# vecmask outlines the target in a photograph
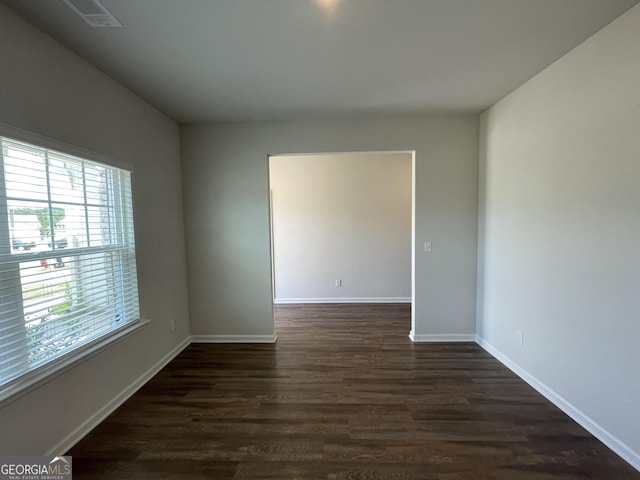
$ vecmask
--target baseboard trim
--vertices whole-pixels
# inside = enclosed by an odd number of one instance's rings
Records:
[[[70,449],[111,414],[162,369],[191,343],[191,338],[187,337],[178,345],[121,392],[98,411],[74,430],[46,453],[47,456],[62,454]]]
[[[411,297],[351,297],[337,298],[334,297],[330,298],[278,298],[274,299],[274,304],[278,305],[289,304],[310,304],[353,303],[411,303]]]
[[[481,337],[477,335],[467,334],[433,334],[421,335],[411,331],[408,337],[414,342],[465,342],[474,341],[486,351],[593,435],[606,445],[634,468],[640,472],[640,454],[618,439],[550,388],[523,369],[492,345]],[[274,343],[277,338],[275,333],[271,335],[194,335],[185,339],[113,399],[48,451],[44,454],[48,456],[66,452],[111,414],[191,343]]]
[[[492,345],[481,337],[476,335],[475,342],[514,373],[570,417],[602,442],[613,451],[638,471],[640,471],[640,452],[636,452],[623,442],[618,439],[545,384],[527,372]]]
[[[190,340],[194,343],[276,343],[277,335],[275,333],[271,335],[192,335]]]
[[[417,334],[413,331],[410,331],[409,337],[412,342],[420,343],[421,342],[427,343],[448,342],[475,342],[475,334]]]

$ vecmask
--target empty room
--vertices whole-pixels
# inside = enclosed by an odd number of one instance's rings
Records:
[[[633,0],[0,0],[0,478],[264,479],[609,480],[640,479],[640,187],[640,3]]]

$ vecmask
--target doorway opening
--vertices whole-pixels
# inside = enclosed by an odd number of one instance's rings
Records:
[[[415,327],[414,304],[415,154],[412,150],[411,151],[371,152],[269,155],[269,175],[272,287],[273,305],[318,304],[407,303],[411,305],[411,331]]]

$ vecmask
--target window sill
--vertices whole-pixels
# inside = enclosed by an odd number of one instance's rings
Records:
[[[107,337],[79,348],[68,355],[50,363],[46,364],[30,373],[25,374],[23,378],[15,383],[0,389],[0,409],[49,382],[60,375],[72,369],[87,360],[140,330],[149,324],[151,320],[140,320],[117,331]]]

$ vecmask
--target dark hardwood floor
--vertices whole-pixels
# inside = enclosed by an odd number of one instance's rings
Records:
[[[193,344],[71,450],[75,479],[274,479],[344,479],[533,480],[640,479],[640,474],[474,343],[412,344],[409,339],[409,307],[405,305],[316,305],[276,307],[278,342],[274,345]]]

